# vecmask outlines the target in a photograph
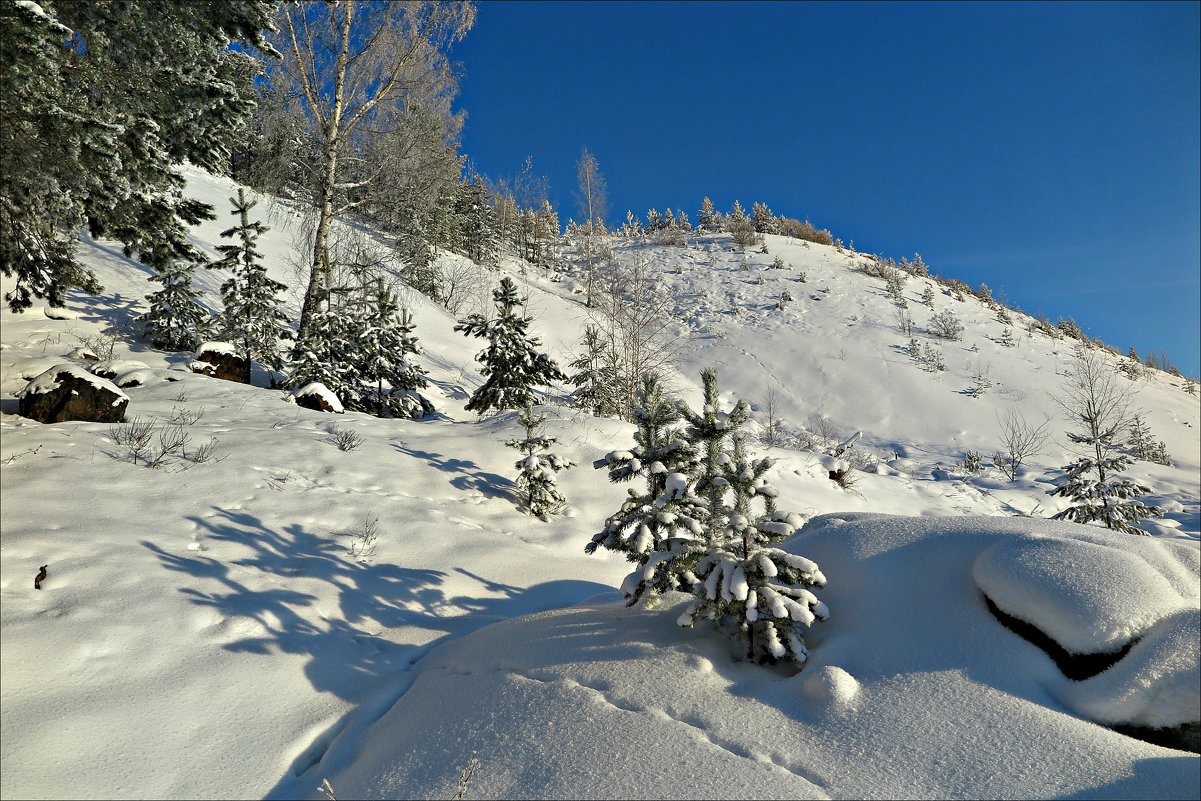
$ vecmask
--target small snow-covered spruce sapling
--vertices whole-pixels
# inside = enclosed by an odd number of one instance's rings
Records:
[[[705,553],[691,570],[695,576],[694,599],[676,621],[683,626],[691,626],[698,620],[709,619],[740,633],[746,642],[748,659],[759,663],[789,660],[802,665],[808,658],[802,630],[828,617],[828,608],[808,588],[825,586],[826,580],[817,565],[807,558],[770,546],[791,536],[804,521],[798,514],[781,512],[776,509],[777,490],[763,477],[774,461],[766,457],[750,462],[745,451],[743,435],[734,436],[732,452],[723,454],[722,470],[731,498],[712,513],[710,521],[721,526],[706,541]],[[762,512],[752,510],[752,502],[762,502]]]
[[[1070,498],[1073,504],[1053,517],[1080,523],[1100,522],[1111,530],[1134,534],[1147,534],[1133,525],[1141,519],[1163,515],[1162,509],[1145,504],[1137,498],[1151,494],[1151,489],[1132,480],[1118,478],[1117,474],[1129,465],[1130,459],[1118,450],[1114,440],[1118,432],[1130,423],[1130,394],[1099,354],[1078,346],[1067,372],[1064,388],[1057,402],[1072,417],[1084,427],[1083,433],[1068,432],[1068,438],[1074,443],[1085,446],[1087,454],[1064,468],[1068,475],[1049,495]]]
[[[299,389],[318,382],[336,396],[343,406],[354,409],[357,392],[357,383],[353,366],[357,356],[358,316],[348,313],[343,299],[352,290],[342,287],[327,287],[324,302],[318,304],[312,315],[307,332],[302,334],[293,347],[290,358],[291,375],[284,386]]]
[[[574,401],[594,415],[617,415],[620,411],[620,401],[617,388],[620,383],[617,354],[611,343],[604,340],[598,326],[589,324],[585,328],[580,344],[580,355],[568,364],[569,368],[576,371],[567,379],[576,389],[572,394]]]
[[[236,243],[219,245],[218,250],[225,255],[211,266],[216,269],[230,269],[234,274],[219,288],[224,308],[216,322],[219,336],[236,347],[242,356],[277,370],[283,367],[277,341],[292,338],[289,321],[278,295],[286,289],[285,285],[269,278],[262,262],[262,254],[255,249],[258,237],[269,229],[260,222],[249,221],[249,212],[257,203],[246,198],[243,189],[239,187],[237,197],[229,199],[233,207],[232,214],[238,217],[238,224],[222,232],[222,238],[236,238]]]
[[[556,441],[555,437],[537,435],[537,430],[547,419],[545,415],[535,415],[532,407],[528,406],[520,412],[518,420],[525,429],[525,438],[506,441],[506,446],[517,449],[524,455],[514,464],[518,471],[517,485],[529,514],[545,521],[550,514],[554,514],[561,510],[567,499],[558,491],[556,473],[574,466],[573,462],[555,454],[546,453]]]
[[[207,337],[211,316],[209,310],[199,302],[200,292],[193,287],[192,280],[196,265],[194,257],[175,258],[170,255],[159,255],[156,250],[139,254],[142,261],[157,271],[148,279],[162,286],[146,296],[150,306],[149,311],[136,319],[144,324],[144,333],[155,347],[170,351],[192,351]]]
[[[1132,525],[1142,519],[1161,516],[1163,512],[1159,507],[1149,506],[1137,499],[1151,493],[1151,489],[1132,480],[1118,478],[1115,474],[1129,466],[1129,459],[1123,454],[1117,453],[1113,441],[1114,432],[1107,431],[1096,437],[1069,434],[1070,440],[1093,449],[1093,454],[1078,459],[1064,468],[1068,474],[1062,483],[1047,494],[1070,498],[1073,505],[1055,515],[1054,519],[1083,523],[1099,522],[1114,531],[1142,535],[1148,533]]]
[[[719,412],[716,370],[702,371],[705,405],[699,414],[680,402],[675,408],[687,423],[683,444],[671,448],[692,451],[690,473],[666,473],[662,494],[649,504],[650,520],[644,519],[625,542],[627,553],[641,565],[623,582],[622,591],[632,604],[649,593],[648,602],[671,589],[691,593],[695,599],[677,621],[684,627],[707,618],[746,637],[748,658],[764,663],[787,658],[801,664],[808,657],[799,628],[827,616],[827,609],[807,588],[826,584],[824,577],[812,561],[768,546],[791,535],[803,523],[801,516],[776,510],[776,490],[763,478],[772,463],[768,458],[749,463],[739,430],[749,419],[749,405],[742,400],[728,413]],[[631,470],[643,469],[636,455],[617,453],[605,460],[611,463],[627,462]],[[668,472],[652,463],[647,471],[653,476]],[[609,543],[602,532],[589,547]],[[753,500],[762,502],[763,510],[757,513],[751,508]]]
[[[414,326],[409,310],[400,308],[394,292],[379,278],[370,290],[369,303],[357,337],[356,372],[369,383],[360,400],[361,407],[381,417],[388,415],[398,418],[417,420],[435,412],[434,405],[416,391],[428,386],[425,371],[409,358],[423,352],[413,332]]]
[[[506,277],[492,294],[499,315],[490,321],[479,314],[472,314],[454,326],[454,331],[488,340],[488,346],[475,357],[483,365],[481,372],[486,378],[486,382],[475,391],[466,406],[467,410],[482,414],[490,410],[522,408],[534,402],[533,387],[549,385],[552,381],[566,381],[567,377],[547,354],[539,351],[540,340],[528,334],[529,318],[517,312],[521,305],[514,282]]]
[[[623,484],[639,477],[645,480],[644,488],[628,488],[627,497],[619,510],[608,518],[602,531],[595,535],[584,549],[591,555],[599,546],[624,554],[629,561],[644,567],[654,554],[670,550],[677,536],[698,537],[702,535],[700,502],[689,489],[689,475],[695,467],[696,453],[679,428],[682,417],[676,405],[666,397],[656,376],[646,374],[638,391],[633,416],[637,427],[634,447],[628,450],[615,450],[593,463],[595,469],[607,469],[610,481]],[[640,580],[641,571],[636,571],[627,578],[623,591],[630,606],[641,599],[648,586]],[[674,577],[668,577],[667,589],[688,589]]]

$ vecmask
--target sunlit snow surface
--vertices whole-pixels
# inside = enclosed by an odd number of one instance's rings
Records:
[[[1162,373],[1138,385],[1138,403],[1175,465],[1136,463],[1130,474],[1151,484],[1166,517],[1143,525],[1156,537],[1115,539],[1103,529],[1042,521],[1062,502],[1045,494],[1072,455],[1055,420],[1055,440],[1009,483],[995,471],[974,477],[956,467],[966,450],[995,451],[998,415],[1017,407],[1035,422],[1050,413],[1068,345],[1021,331],[1016,349],[995,343],[1001,327],[981,304],[937,295],[967,326],[964,341],[944,347],[948,371],[927,374],[902,353],[883,282],[853,270],[848,255],[768,237],[771,255],[750,253],[750,272],[719,237],[715,268],[701,249],[647,247],[677,300],[676,335],[691,339],[673,388],[695,406],[701,366],[718,365],[723,404],[745,396],[762,425],[764,392],[774,388],[789,431],[821,413],[880,459],[848,492],[830,482],[816,452],[771,448],[780,509],[821,515],[786,546],[821,566],[830,618],[809,632],[810,662],[800,674],[748,665],[718,632],[676,627],[682,596],[653,611],[624,608],[616,592],[630,565],[615,555],[582,551],[626,493],[585,465],[559,474],[568,512],[545,523],[523,516],[514,496],[516,413],[479,420],[462,407],[482,380],[473,359],[479,344],[453,332],[453,316],[409,292],[438,416],[418,422],[312,412],[288,403],[286,392],[225,382],[187,372],[191,354],[161,354],[136,336],[149,274],[108,242],[85,242],[80,252],[107,288],[99,298],[70,297],[68,319],[0,312],[0,550],[0,796],[19,797],[313,797],[325,777],[339,796],[450,797],[473,754],[480,761],[467,797],[1198,797],[1198,757],[1133,740],[1089,721],[1161,725],[1196,714],[1198,478],[1201,473],[1198,402]],[[218,440],[210,462],[132,463],[107,424],[38,424],[16,416],[16,392],[104,329],[119,334],[112,358],[145,364],[146,385],[130,387],[128,417],[185,423],[193,447]],[[532,330],[563,365],[585,322],[579,273],[561,280],[509,263],[504,269],[529,290]],[[1083,682],[1068,682],[1047,655],[1003,626],[987,611],[983,589],[1002,607],[1082,649],[1139,639],[1115,667]],[[632,444],[631,425],[551,404],[540,408],[557,452],[582,466]],[[290,284],[296,312],[298,219],[287,206],[260,204],[270,230],[260,242],[272,277]],[[235,185],[190,170],[190,191],[216,206],[220,219],[195,228],[193,241],[215,256]],[[988,361],[996,385],[979,398],[964,395],[973,363]],[[378,550],[362,558],[350,549],[371,520],[377,520]],[[1043,548],[1081,558],[1081,572],[1036,558]],[[197,281],[213,306],[224,275],[199,273]],[[922,282],[910,279],[905,290],[920,328]],[[488,311],[491,274],[481,274],[474,310]],[[363,437],[357,448],[340,450],[336,429]],[[783,286],[797,299],[782,313],[773,304]],[[779,254],[788,268],[766,269]]]

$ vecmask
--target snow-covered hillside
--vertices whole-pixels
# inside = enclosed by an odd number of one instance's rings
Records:
[[[156,352],[137,335],[149,273],[110,242],[84,242],[80,253],[106,286],[100,297],[72,296],[68,315],[0,312],[2,686],[2,797],[314,797],[326,777],[339,797],[452,797],[461,772],[478,759],[466,797],[1195,797],[1201,792],[1197,756],[1140,741],[1101,725],[1171,726],[1199,720],[1197,640],[1201,529],[1201,407],[1176,378],[1157,372],[1137,383],[1136,404],[1173,464],[1135,463],[1128,473],[1151,486],[1165,517],[1142,523],[1151,539],[1043,520],[1066,504],[1046,494],[1074,454],[1055,400],[1072,345],[1026,329],[1015,314],[1016,347],[1001,345],[1002,325],[982,302],[936,291],[933,310],[919,302],[928,279],[908,277],[904,289],[920,343],[939,348],[948,369],[928,373],[905,352],[885,283],[862,272],[863,256],[768,235],[766,254],[737,252],[726,236],[676,248],[617,241],[619,256],[646,258],[674,299],[674,333],[685,346],[672,388],[695,406],[703,367],[718,367],[723,401],[747,398],[761,427],[772,391],[787,435],[811,434],[822,415],[833,438],[861,432],[862,469],[849,492],[830,480],[817,451],[770,447],[781,507],[818,517],[785,546],[820,563],[831,618],[810,631],[811,662],[800,672],[748,665],[716,630],[676,628],[682,595],[656,610],[624,607],[616,590],[630,566],[616,554],[583,552],[626,493],[589,466],[611,449],[629,447],[633,426],[563,405],[569,386],[552,388],[542,409],[557,452],[581,465],[559,475],[569,509],[545,523],[522,514],[515,498],[516,412],[479,419],[463,407],[479,384],[478,341],[454,332],[455,317],[417,293],[407,293],[438,413],[423,422],[316,413],[288,403],[284,392],[189,373],[190,355]],[[128,418],[183,424],[194,448],[216,442],[211,460],[170,459],[156,470],[132,461],[105,424],[40,424],[18,416],[16,394],[33,376],[114,335],[112,357],[144,363],[143,385],[129,388]],[[571,360],[587,317],[580,269],[559,276],[511,263],[476,276],[475,310],[487,311],[490,287],[508,274],[527,292],[533,332],[561,365]],[[1015,409],[1035,423],[1052,417],[1053,440],[1010,483],[995,469],[970,474],[959,465],[969,450],[989,455],[999,448],[999,420]],[[1079,682],[1067,679],[1052,658],[999,623],[985,601],[1054,633],[1077,650],[1131,648],[1112,668]],[[271,275],[296,290],[300,216],[285,204],[259,205],[269,231],[260,241]],[[191,169],[190,193],[216,207],[222,219],[196,227],[192,241],[214,255],[236,184]],[[961,341],[937,343],[922,332],[930,314],[950,309],[966,328]],[[223,275],[198,280],[214,304]],[[983,372],[992,384],[976,395],[966,392]],[[378,533],[374,552],[362,554],[364,533]]]

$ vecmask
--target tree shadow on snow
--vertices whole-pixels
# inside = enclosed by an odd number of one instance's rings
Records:
[[[440,471],[459,474],[448,480],[451,485],[461,491],[476,491],[487,497],[497,498],[514,502],[516,485],[512,479],[482,470],[473,461],[443,456],[442,454],[412,449],[399,444],[393,444],[394,448],[407,456],[423,460]]]
[[[377,636],[382,629],[408,625],[446,634],[459,628],[455,618],[437,614],[448,602],[439,586],[445,577],[443,572],[353,561],[342,544],[293,524],[274,531],[250,514],[216,508],[215,518],[190,517],[207,539],[239,543],[252,551],[249,556],[224,563],[198,552],[171,553],[145,540],[142,544],[157,556],[164,567],[190,576],[198,581],[179,589],[192,603],[213,609],[220,617],[218,627],[233,618],[255,620],[261,633],[224,643],[225,650],[266,655],[275,652],[307,655],[306,674],[315,689],[352,700],[360,697],[364,682],[408,667],[414,647],[393,644]],[[319,608],[323,601],[315,595],[287,588],[287,584],[264,576],[324,581],[337,588],[338,612]]]

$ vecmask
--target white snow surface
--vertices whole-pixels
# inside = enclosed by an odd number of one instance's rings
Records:
[[[191,354],[160,353],[138,336],[148,273],[111,242],[84,240],[78,252],[106,286],[102,296],[68,295],[76,320],[0,311],[0,797],[317,798],[324,778],[338,797],[452,797],[460,771],[478,758],[467,797],[973,797],[1198,798],[1198,757],[1133,739],[1097,723],[1168,725],[1197,718],[1201,407],[1163,372],[1139,382],[1137,402],[1174,464],[1134,463],[1129,474],[1151,485],[1166,517],[1143,525],[1152,538],[1117,537],[1100,528],[1044,520],[1063,505],[1046,493],[1074,453],[1055,420],[1056,440],[1025,464],[1016,482],[958,468],[967,450],[995,451],[998,416],[1016,406],[1032,421],[1050,413],[1069,344],[1016,328],[1017,348],[996,344],[1002,327],[981,303],[935,294],[965,325],[964,341],[943,347],[948,371],[927,374],[902,353],[883,282],[857,271],[851,254],[768,236],[771,255],[750,253],[748,274],[726,236],[715,237],[716,268],[702,247],[645,247],[677,303],[675,335],[689,342],[681,369],[667,377],[674,393],[698,407],[701,366],[717,366],[723,412],[739,397],[751,401],[754,427],[767,420],[758,401],[774,388],[785,433],[798,434],[820,413],[839,431],[826,448],[858,430],[875,472],[856,470],[850,492],[829,481],[816,449],[750,447],[779,460],[770,474],[781,510],[817,516],[782,548],[815,563],[829,582],[814,593],[830,611],[808,631],[809,661],[801,672],[752,665],[711,624],[677,627],[686,597],[669,595],[660,609],[625,608],[616,590],[631,567],[619,554],[582,552],[627,494],[590,465],[610,451],[632,448],[633,425],[559,405],[570,387],[550,387],[538,409],[557,454],[580,465],[557,476],[570,510],[543,523],[521,513],[509,440],[524,436],[515,411],[480,419],[463,406],[480,383],[475,342],[453,332],[452,315],[406,288],[438,414],[422,422],[339,415],[363,444],[342,452],[330,437],[331,416],[283,403],[279,392],[187,372]],[[114,358],[141,360],[159,379],[129,390],[129,416],[159,422],[184,419],[193,444],[217,440],[215,459],[151,467],[132,462],[103,423],[40,424],[17,416],[17,392],[82,345],[115,333]],[[555,278],[508,260],[499,273],[485,272],[463,312],[490,311],[490,288],[508,274],[528,292],[533,334],[565,365],[587,320],[578,268]],[[1003,601],[1080,646],[1139,636],[1124,659],[1091,680],[1071,683],[1042,651],[996,622],[980,592],[990,580]],[[282,202],[255,207],[271,230],[259,240],[270,276],[287,284],[294,316],[305,288],[292,271],[300,213]],[[188,168],[189,194],[216,206],[219,219],[193,228],[191,241],[215,257],[235,183]],[[989,360],[996,386],[977,398],[962,393],[976,361]],[[1099,581],[1037,560],[1054,551],[1112,577]],[[215,309],[222,276],[200,270],[195,283]],[[909,279],[904,290],[920,328],[924,279]],[[351,551],[373,521],[379,537],[374,554]],[[783,286],[798,298],[781,312],[774,301]],[[1036,594],[1049,599],[1045,610],[1020,609]]]
[[[225,355],[236,355],[237,351],[234,345],[227,342],[219,341],[210,341],[201,344],[195,351],[193,358],[198,359],[204,354],[209,353]]]

